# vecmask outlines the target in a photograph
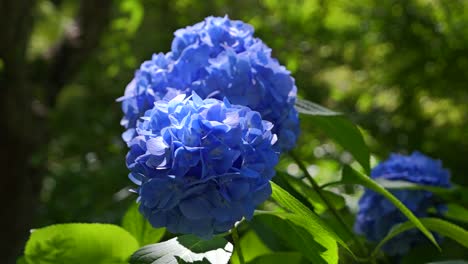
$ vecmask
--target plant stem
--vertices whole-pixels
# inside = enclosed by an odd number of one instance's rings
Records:
[[[232,230],[231,234],[233,239],[234,244],[237,251],[237,254],[239,261],[240,264],[245,264],[245,261],[242,252],[239,238],[237,230],[237,227],[234,227]]]
[[[310,182],[313,188],[317,193],[322,201],[326,204],[327,207],[339,223],[350,236],[361,252],[367,255],[367,251],[365,246],[361,242],[349,228],[341,217],[338,213],[335,208],[322,192],[321,188],[307,170],[304,164],[292,150],[289,154],[303,172]]]
[[[255,210],[254,212],[254,216],[261,215],[269,214],[273,214],[275,212],[270,211],[260,210]]]
[[[340,181],[335,181],[326,183],[320,186],[320,189],[322,189],[336,185],[338,185],[342,184],[342,183],[341,179]]]

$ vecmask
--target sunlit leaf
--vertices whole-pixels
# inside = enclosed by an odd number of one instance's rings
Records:
[[[24,256],[27,264],[80,264],[87,263],[106,264],[110,263],[121,264],[127,263],[128,259],[135,250],[138,249],[138,243],[132,235],[119,226],[107,224],[93,224],[77,223],[75,224],[59,224],[33,230],[29,239],[26,245]]]
[[[272,214],[255,215],[256,220],[269,229],[271,233],[275,235],[286,244],[293,249],[302,253],[302,255],[312,263],[338,263],[338,247],[335,239],[327,234],[324,230],[317,226],[314,226],[311,221],[299,215],[291,213],[276,213]]]
[[[271,249],[268,248],[253,230],[250,230],[240,237],[240,246],[242,250],[242,254],[246,262],[248,263],[255,258],[262,255],[267,254],[273,253]],[[238,254],[235,249],[231,259],[231,264],[239,264]]]
[[[233,251],[233,245],[221,237],[215,237],[210,240],[204,240],[192,235],[183,235],[160,243],[148,245],[135,252],[131,257],[130,264],[174,264],[182,262],[183,263],[204,263],[223,264],[228,263]]]
[[[288,218],[291,221],[296,222],[300,225],[306,225],[306,229],[312,232],[317,232],[324,237],[328,238],[332,238],[342,246],[349,251],[348,252],[354,256],[353,252],[349,249],[348,245],[319,217],[296,199],[273,182],[271,182],[273,191],[272,195],[272,199],[276,201],[280,206],[292,213]],[[279,213],[277,215],[281,217],[285,217],[283,214]]]
[[[298,98],[297,97],[295,107],[298,112],[303,114],[315,116],[339,116],[343,114],[341,113],[335,112],[322,106],[307,100],[306,100]]]
[[[287,192],[294,197],[301,203],[308,207],[312,212],[314,208],[311,203],[309,203],[308,199],[305,198],[303,194],[302,194],[293,187],[290,183],[288,179],[291,177],[290,175],[281,171],[277,171],[277,176],[273,178],[273,181],[283,189],[283,190]]]
[[[374,180],[381,185],[383,187],[387,189],[398,189],[419,190],[424,190],[432,192],[437,194],[438,193],[447,193],[451,191],[450,189],[444,188],[425,185],[422,185],[407,181],[399,180],[389,180],[383,178],[379,178]]]
[[[165,232],[165,228],[156,228],[152,227],[150,223],[145,219],[141,213],[139,213],[137,204],[132,204],[129,208],[125,214],[122,221],[122,227],[132,234],[138,241],[140,246],[142,246],[158,242],[163,237]]]

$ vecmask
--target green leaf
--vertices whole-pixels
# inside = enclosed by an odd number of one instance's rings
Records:
[[[251,264],[282,264],[286,263],[291,264],[303,264],[307,263],[298,252],[278,252],[276,253],[268,254],[257,257],[253,260],[249,262],[246,263]]]
[[[399,200],[391,193],[369,177],[365,175],[360,172],[355,170],[349,166],[345,165],[343,169],[342,174],[342,182],[345,183],[359,184],[372,190],[382,195],[386,198],[400,210],[422,233],[440,250],[440,248],[438,244],[435,240],[433,236],[414,214]]]
[[[334,239],[321,229],[313,226],[308,219],[298,215],[290,213],[274,213],[270,214],[255,215],[256,220],[268,227],[270,231],[287,245],[293,249],[299,251],[307,259],[312,263],[338,263],[338,249],[335,238]]]
[[[315,116],[339,116],[343,114],[341,113],[335,112],[329,109],[317,104],[307,100],[297,98],[296,101],[295,107],[298,112],[302,114],[310,115]]]
[[[165,231],[165,228],[154,228],[143,216],[138,210],[138,204],[131,205],[125,214],[122,221],[122,227],[125,229],[135,237],[139,243],[140,246],[143,246],[154,243],[159,242],[164,235]]]
[[[375,181],[383,187],[387,189],[392,189],[421,190],[429,191],[437,194],[450,193],[452,189],[424,185],[420,185],[412,182],[400,180],[389,180],[382,178],[375,179]]]
[[[453,200],[460,204],[461,204],[466,207],[467,205],[468,207],[468,188],[463,186],[455,186],[454,191]]]
[[[240,237],[240,248],[241,246],[243,256],[245,261],[248,262],[261,255],[272,253],[272,250],[268,248],[253,230],[250,230]],[[237,251],[235,249],[233,255],[231,258],[231,264],[239,264],[239,259],[237,255]]]
[[[422,223],[430,230],[438,233],[442,235],[450,238],[456,241],[468,249],[468,232],[462,228],[456,225],[441,219],[433,218],[421,218],[420,221]],[[383,240],[379,242],[373,253],[373,256],[377,254],[382,246],[388,241],[397,235],[413,228],[415,228],[415,224],[410,221],[403,223],[396,226],[391,230]]]
[[[121,263],[127,263],[128,259],[135,250],[138,249],[138,243],[134,237],[121,227],[115,225],[105,224],[98,224],[74,223],[72,224],[59,224],[33,230],[29,239],[26,245],[24,256],[27,264],[60,264],[64,263],[71,264],[94,263],[98,264]]]
[[[361,133],[357,127],[348,119],[340,113],[335,112],[316,104],[306,100],[298,99],[295,106],[299,113],[305,114],[311,119],[311,123],[323,131],[328,136],[334,140],[350,153],[355,159],[364,169],[368,173],[370,173],[370,153]]]
[[[313,190],[311,186],[307,185],[303,180],[298,179],[291,176],[287,176],[283,178],[285,178],[288,182],[297,192],[301,193],[314,208],[316,212],[320,214],[324,212],[328,209],[326,205],[317,193],[317,192]],[[338,210],[343,208],[345,205],[345,201],[343,197],[330,191],[325,190],[321,190],[322,194],[333,204],[334,208]]]
[[[254,230],[257,235],[268,249],[271,249],[272,252],[291,251],[295,250],[287,244],[279,237],[275,233],[271,232],[271,229],[262,222],[260,220],[262,219],[257,217],[258,213],[257,212],[249,223],[249,226]],[[265,214],[271,214],[269,211]]]
[[[354,253],[350,250],[348,246],[332,229],[315,214],[304,205],[280,187],[273,182],[271,182],[272,188],[273,190],[272,195],[272,199],[274,200],[281,206],[292,213],[288,219],[295,222],[298,222],[302,225],[306,225],[306,229],[314,234],[316,233],[324,237],[328,238],[332,238],[336,241],[347,250],[354,257],[355,257]],[[294,218],[293,215],[297,215]],[[279,215],[280,213],[276,214]]]
[[[468,223],[468,210],[465,208],[457,204],[449,204],[447,205],[448,209],[447,211],[444,215],[445,217],[458,221]]]
[[[304,196],[304,195],[299,192],[292,186],[288,180],[288,178],[293,177],[288,174],[284,172],[280,171],[277,171],[275,176],[272,180],[284,190],[294,197],[301,203],[307,206],[310,210],[314,211],[314,208],[308,200]]]
[[[453,185],[455,186],[450,189],[451,191],[452,192],[442,194],[438,193],[436,194],[438,195],[446,201],[450,202],[451,203],[455,203],[462,206],[466,208],[468,208],[468,188],[458,185]]]
[[[193,263],[202,263],[209,261],[208,263],[221,264],[228,263],[233,251],[233,245],[221,237],[215,237],[210,240],[204,240],[192,235],[185,235],[163,242],[146,246],[141,248],[132,255],[130,259],[130,264],[148,264]]]

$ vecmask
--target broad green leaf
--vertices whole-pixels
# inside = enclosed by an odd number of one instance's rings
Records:
[[[365,175],[360,172],[355,170],[349,166],[345,165],[343,169],[342,174],[342,183],[348,183],[359,184],[364,186],[382,195],[386,198],[402,212],[422,233],[440,250],[440,248],[438,244],[435,240],[433,236],[414,214],[399,200],[391,193],[369,177]]]
[[[290,220],[294,221],[298,221],[307,226],[307,230],[311,230],[312,234],[315,232],[326,237],[332,238],[345,248],[354,257],[354,253],[350,250],[348,246],[332,229],[315,214],[304,205],[280,187],[273,182],[271,182],[272,188],[273,190],[272,195],[272,199],[276,201],[280,206],[294,214],[290,216],[295,215],[298,217],[291,217]]]
[[[357,127],[349,120],[343,116],[312,116],[312,123],[317,127],[324,131],[324,133],[335,141],[351,154],[358,163],[363,167],[366,172],[370,173],[370,153],[368,148],[361,133]]]
[[[387,189],[398,189],[419,190],[424,190],[432,192],[437,194],[440,193],[447,193],[451,192],[451,190],[447,188],[436,187],[432,186],[425,185],[421,185],[411,182],[400,180],[389,180],[383,178],[379,178],[374,180],[381,185],[383,187]]]
[[[422,223],[430,230],[438,233],[443,236],[448,237],[456,241],[468,249],[468,232],[462,228],[456,225],[441,219],[433,218],[421,218],[420,221]],[[375,255],[379,252],[380,248],[388,241],[397,235],[413,228],[415,228],[415,223],[409,221],[396,226],[392,229],[383,240],[379,242],[373,253]]]
[[[445,217],[458,221],[468,223],[468,210],[465,208],[457,204],[449,204],[447,205],[448,209],[447,211],[444,215]]]
[[[209,261],[208,263],[219,264],[228,263],[233,251],[233,245],[221,237],[215,237],[210,240],[204,240],[192,235],[184,235],[179,237],[174,238],[167,241],[149,245],[141,248],[132,255],[130,259],[130,264],[174,264],[182,262],[183,263],[202,263]]]
[[[302,258],[301,254],[300,254],[296,252],[276,252],[278,253],[274,253],[262,255],[249,262],[246,263],[251,264],[286,264],[284,263],[291,264],[306,264],[307,262]]]
[[[359,250],[362,250],[357,248],[361,246],[356,244],[356,238],[354,233],[350,232],[352,230],[351,227],[355,220],[355,215],[348,210],[344,210],[339,213],[341,218],[345,224],[349,222],[349,225],[344,226],[342,222],[336,218],[336,217],[331,211],[327,211],[320,215],[321,217],[334,232],[344,241],[350,246],[355,246],[353,247]]]
[[[244,259],[247,263],[259,256],[266,254],[273,253],[271,249],[268,248],[253,230],[249,230],[249,231],[240,237],[240,245]],[[231,259],[231,264],[239,264],[239,259],[237,255],[237,251],[235,249]]]
[[[303,181],[299,179],[290,176],[285,178],[291,186],[298,192],[301,193],[314,208],[316,212],[320,214],[324,212],[328,209],[327,206],[320,197],[317,192],[312,189],[312,187],[308,185]],[[345,201],[343,197],[330,191],[325,190],[321,190],[322,194],[333,204],[334,208],[339,210],[345,206]]]
[[[307,259],[312,263],[338,263],[338,249],[336,240],[329,236],[322,230],[310,225],[310,221],[303,217],[292,213],[274,213],[270,214],[255,215],[256,220],[268,227],[271,232],[291,248],[300,252]]]
[[[417,185],[413,183],[408,183],[404,182],[404,187],[398,186],[394,186],[390,185],[390,187],[394,187],[402,189],[417,189],[424,190],[432,192],[447,203],[452,203],[460,205],[464,207],[468,208],[468,188],[458,185],[454,185],[450,188],[443,188],[431,186]],[[401,183],[396,183],[399,184]]]
[[[314,208],[310,202],[304,196],[304,195],[297,191],[290,183],[288,179],[293,176],[281,171],[277,171],[276,173],[276,177],[274,177],[272,181],[273,181],[278,185],[285,191],[287,192],[294,197],[301,203],[307,206],[310,210],[314,211]]]
[[[343,114],[331,110],[320,105],[307,100],[297,98],[296,101],[295,107],[298,112],[303,114],[315,116],[339,116]]]
[[[26,245],[24,256],[27,264],[63,264],[61,263],[74,264],[90,263],[101,264],[115,264],[126,263],[133,252],[138,249],[138,243],[132,235],[119,226],[107,224],[99,224],[73,223],[71,224],[59,224],[33,230],[29,239]]]
[[[255,216],[261,215],[257,213],[249,223],[251,227],[269,250],[270,248],[272,252],[293,251],[295,250],[292,247],[279,238],[276,234],[273,233],[269,227],[265,225],[257,219],[262,219]],[[272,214],[269,210],[266,214]]]
[[[138,204],[131,205],[125,214],[122,221],[122,227],[125,229],[135,237],[139,243],[140,246],[144,246],[150,244],[159,242],[164,235],[165,231],[165,228],[154,228],[143,216],[138,210]]]
[[[370,173],[370,153],[368,148],[364,141],[362,134],[359,130],[351,121],[341,114],[306,100],[298,99],[295,106],[299,113],[305,114],[311,119],[311,123],[323,131],[328,136],[334,140],[350,153],[355,159],[364,169],[368,173]]]

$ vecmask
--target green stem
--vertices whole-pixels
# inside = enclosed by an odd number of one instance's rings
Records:
[[[326,205],[327,207],[339,223],[350,236],[361,252],[362,253],[366,254],[367,251],[365,247],[361,242],[349,228],[341,217],[338,213],[335,208],[322,192],[322,190],[313,177],[312,177],[303,163],[292,150],[289,154],[297,164],[307,178],[310,182],[313,188],[317,193],[321,199]]]
[[[238,234],[237,229],[237,227],[234,227],[232,230],[231,234],[233,239],[234,244],[237,251],[237,254],[239,261],[240,264],[245,264],[245,261],[243,256],[242,251]]]
[[[226,237],[230,235],[231,235],[231,230],[229,230],[229,231],[215,235],[217,237],[222,237],[220,238]]]
[[[270,215],[275,213],[271,211],[259,210],[258,209],[254,211],[254,216],[261,215],[269,214]]]
[[[320,186],[320,189],[322,189],[336,185],[341,185],[342,183],[341,179],[340,181],[335,181],[326,183]]]

